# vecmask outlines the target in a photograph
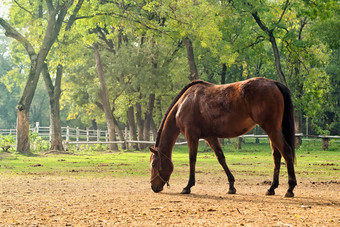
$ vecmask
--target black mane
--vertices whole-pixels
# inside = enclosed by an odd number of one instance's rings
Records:
[[[161,133],[162,132],[165,121],[169,113],[173,107],[180,98],[186,91],[187,90],[192,86],[196,84],[207,84],[209,83],[201,80],[195,80],[185,86],[178,94],[173,100],[169,106],[162,120],[158,129],[157,134],[156,140],[155,147],[158,147],[160,139]]]

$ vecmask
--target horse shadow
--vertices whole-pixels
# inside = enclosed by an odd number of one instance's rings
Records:
[[[340,207],[340,201],[336,200],[328,199],[322,199],[322,201],[319,197],[305,196],[297,196],[293,198],[287,198],[280,195],[274,195],[270,196],[255,194],[249,194],[241,193],[230,195],[227,194],[225,195],[197,194],[195,193],[187,194],[183,194],[171,192],[163,192],[161,193],[170,196],[172,196],[177,199],[189,198],[194,199],[199,201],[201,200],[205,200],[220,201],[225,200],[227,201],[240,203],[244,202],[248,202],[261,204],[266,203],[276,204],[280,204],[284,203],[288,205],[298,205],[303,206],[307,204],[310,206],[322,206],[326,207],[329,206]]]

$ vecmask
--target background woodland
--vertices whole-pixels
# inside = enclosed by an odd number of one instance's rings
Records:
[[[340,2],[335,0],[266,0],[262,1],[248,0],[241,1],[189,0],[136,1],[124,0],[117,1],[105,0],[8,0],[3,2],[8,13],[3,13],[0,18],[0,128],[18,128],[17,152],[30,153],[28,127],[35,122],[45,125],[51,125],[52,137],[50,150],[63,150],[60,127],[68,125],[74,127],[108,129],[110,140],[124,140],[123,128],[130,128],[131,138],[142,140],[150,140],[149,130],[155,131],[172,99],[182,87],[194,79],[202,79],[217,84],[230,83],[254,77],[264,77],[277,80],[287,85],[291,91],[294,103],[297,132],[305,133],[307,126],[310,134],[340,135],[339,111],[340,89]],[[112,144],[110,149],[117,149],[117,145]]]

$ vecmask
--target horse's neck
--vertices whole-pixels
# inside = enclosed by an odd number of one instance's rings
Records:
[[[172,151],[178,136],[180,132],[177,126],[176,125],[176,121],[175,117],[177,110],[176,112],[175,110],[170,112],[164,124],[159,143],[159,150],[168,157],[171,158]]]

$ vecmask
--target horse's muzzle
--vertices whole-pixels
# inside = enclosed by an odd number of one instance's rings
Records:
[[[161,192],[163,189],[163,187],[159,186],[161,187],[151,186],[152,190],[156,193]]]

